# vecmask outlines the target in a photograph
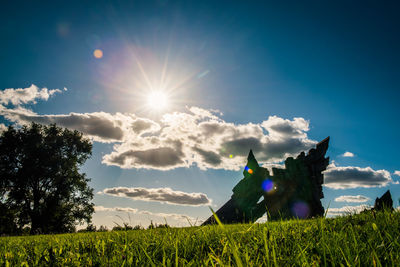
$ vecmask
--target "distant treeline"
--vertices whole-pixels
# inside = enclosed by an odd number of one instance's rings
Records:
[[[107,226],[102,225],[98,228],[95,226],[91,224],[86,227],[86,228],[78,230],[77,232],[103,232],[112,231],[131,230],[143,230],[147,229],[166,228],[170,228],[170,227],[167,223],[163,224],[153,224],[153,222],[151,222],[149,226],[146,228],[140,225],[133,226],[128,224],[129,223],[123,223],[123,225],[116,224],[118,225],[114,226],[110,231]]]

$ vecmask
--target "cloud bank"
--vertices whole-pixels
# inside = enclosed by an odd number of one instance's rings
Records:
[[[292,120],[287,120],[273,116],[260,123],[236,124],[230,123],[223,120],[211,111],[194,107],[190,107],[187,112],[177,112],[165,114],[158,125],[157,130],[145,135],[138,136],[126,142],[114,145],[114,151],[103,157],[103,164],[118,166],[122,168],[138,168],[168,170],[180,167],[196,166],[203,170],[214,169],[239,170],[246,161],[247,154],[251,148],[259,161],[264,162],[282,161],[289,156],[294,156],[301,151],[306,150],[313,146],[316,142],[307,138],[307,134],[309,122],[300,117]]]
[[[102,206],[95,206],[94,208],[96,212],[108,211],[119,212],[123,212],[136,213],[140,210],[136,209],[127,207],[117,207],[109,208]]]
[[[140,210],[127,207],[112,207],[112,208],[101,206],[94,206],[95,212],[122,212],[138,214],[144,215],[155,216],[163,218],[170,218],[174,219],[178,221],[186,222],[188,221],[202,223],[202,221],[192,217],[183,214],[167,213],[156,213],[148,211]]]
[[[299,152],[310,149],[317,142],[308,138],[309,122],[303,118],[284,119],[276,116],[271,116],[259,123],[236,124],[224,121],[219,111],[190,107],[184,112],[176,112],[164,114],[159,122],[136,116],[135,114],[119,113],[112,114],[104,112],[57,114],[39,114],[18,105],[33,102],[37,99],[47,100],[50,95],[61,91],[57,89],[48,91],[45,87],[40,91],[36,86],[23,89],[11,89],[3,94],[2,103],[10,103],[18,106],[11,108],[0,104],[0,115],[6,119],[19,125],[26,124],[32,121],[43,124],[55,123],[60,126],[80,131],[97,142],[114,143],[113,151],[103,157],[102,163],[123,168],[170,170],[175,168],[196,166],[203,170],[212,169],[239,170],[245,162],[251,148],[258,160],[262,163],[280,162],[289,156],[296,156]],[[20,94],[20,98],[11,98],[11,94]]]
[[[112,188],[107,188],[98,193],[105,194],[113,196],[124,197],[129,198],[134,200],[151,201],[164,203],[178,205],[197,206],[201,206],[210,205],[211,201],[206,194],[202,193],[188,193],[180,191],[175,191],[170,188],[146,188],[138,187],[134,188],[122,187],[116,187]]]
[[[334,189],[346,189],[362,187],[362,188],[381,187],[385,186],[391,183],[395,183],[392,178],[389,172],[385,170],[374,170],[370,167],[363,168],[354,166],[338,167],[332,162],[324,173],[324,186]]]
[[[0,91],[0,104],[6,105],[11,104],[15,106],[18,105],[31,103],[36,104],[36,100],[48,100],[50,96],[54,95],[56,93],[61,93],[61,89],[55,89],[49,90],[46,88],[39,89],[36,85],[32,84],[30,87],[24,88],[19,88],[15,89],[11,88]],[[63,89],[66,90],[66,88]]]
[[[202,109],[197,107],[191,107],[182,112],[175,112],[164,114],[159,122],[130,113],[117,113],[113,114],[105,112],[57,114],[38,114],[20,105],[34,103],[38,100],[48,100],[50,96],[62,91],[58,89],[50,90],[33,85],[27,88],[7,89],[0,92],[0,115],[9,121],[21,125],[33,122],[45,124],[55,123],[60,126],[80,131],[96,142],[113,143],[113,151],[103,156],[101,163],[128,169],[145,169],[170,170],[181,167],[186,168],[196,166],[203,170],[211,169],[240,170],[245,163],[249,150],[252,149],[259,162],[265,166],[272,166],[290,156],[294,156],[313,147],[317,142],[308,138],[309,122],[303,118],[286,119],[275,116],[269,116],[266,120],[256,123],[236,124],[223,120],[219,111]],[[354,166],[340,167],[331,164],[325,172],[325,186],[334,189],[346,189],[351,188],[385,186],[393,182],[389,172],[385,170],[375,170],[370,167],[363,168]],[[148,202],[157,199],[148,192],[143,191],[137,198],[145,198],[148,193]],[[165,202],[174,201],[165,194]],[[345,152],[343,156],[355,156],[350,152]],[[201,201],[205,202],[209,199],[205,196]],[[0,126],[0,131],[4,130],[4,126]],[[395,175],[400,173],[396,170]]]
[[[135,130],[134,126],[137,119],[134,115],[118,113],[114,114],[104,113],[106,112],[80,113],[73,113],[57,115],[40,115],[21,107],[10,109],[0,106],[0,115],[4,116],[7,120],[20,124],[27,124],[33,121],[34,122],[44,124],[50,124],[54,123],[61,127],[67,128],[80,131],[95,141],[104,143],[119,142],[129,139],[130,135],[138,134]],[[145,133],[146,129],[142,126],[139,130],[140,134]],[[155,126],[149,126],[146,130],[154,129]]]
[[[354,196],[350,195],[345,195],[335,198],[335,202],[340,202],[357,203],[361,203],[366,202],[371,199],[365,196],[359,195]]]
[[[360,205],[358,206],[344,206],[340,208],[329,208],[327,214],[327,216],[338,216],[352,214],[360,213],[362,211],[373,207],[366,205]]]

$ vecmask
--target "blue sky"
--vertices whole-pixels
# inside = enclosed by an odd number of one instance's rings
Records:
[[[0,125],[23,124],[32,120],[43,123],[55,122],[62,126],[83,131],[94,142],[92,158],[83,166],[96,193],[94,201],[98,207],[93,222],[111,227],[123,219],[146,226],[152,221],[160,223],[165,219],[172,225],[187,225],[185,216],[202,221],[210,215],[209,206],[217,208],[230,198],[232,187],[241,179],[249,148],[255,149],[257,159],[265,164],[278,163],[287,156],[309,148],[327,136],[331,137],[328,153],[332,162],[325,181],[323,205],[332,209],[332,215],[351,209],[343,206],[372,205],[375,198],[390,188],[396,207],[400,196],[398,151],[400,81],[399,76],[399,6],[396,2],[350,1],[323,2],[319,1],[290,1],[281,4],[267,1],[249,3],[230,1],[97,1],[53,3],[11,2],[2,5],[0,32]],[[155,91],[165,95],[167,104],[163,109],[160,103],[148,99]],[[96,58],[93,54],[97,49],[102,51],[102,58]],[[273,131],[280,127],[286,131]]]

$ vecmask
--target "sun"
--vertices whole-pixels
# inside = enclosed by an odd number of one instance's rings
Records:
[[[159,111],[164,109],[168,107],[168,98],[167,94],[161,91],[152,91],[147,97],[147,104],[150,109]]]

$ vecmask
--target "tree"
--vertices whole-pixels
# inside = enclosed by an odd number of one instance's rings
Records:
[[[85,174],[78,171],[80,167],[91,155],[92,143],[79,132],[60,128],[54,124],[48,126],[32,123],[17,130],[11,126],[0,134],[0,225],[7,223],[8,227],[0,227],[0,233],[12,233],[25,227],[30,226],[30,233],[57,233],[75,231],[75,224],[85,222],[90,223],[92,214],[94,210],[92,200],[94,191],[88,185],[89,180]]]

